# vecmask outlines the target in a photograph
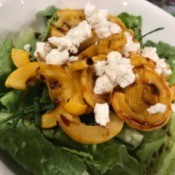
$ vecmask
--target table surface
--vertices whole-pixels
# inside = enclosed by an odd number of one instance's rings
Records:
[[[158,6],[171,14],[175,16],[175,0],[146,0]]]

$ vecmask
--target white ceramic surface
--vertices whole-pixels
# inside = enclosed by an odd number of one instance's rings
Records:
[[[84,6],[89,0],[0,0],[0,41],[5,37],[11,37],[14,39],[19,33],[23,31],[30,26],[37,30],[40,28],[41,21],[39,23],[34,15],[39,11],[44,9],[50,5],[55,5],[60,8],[80,8]],[[151,4],[144,0],[91,0],[97,7],[102,8],[109,9],[112,14],[118,14],[122,12],[127,12],[131,13],[135,15],[141,15],[143,19],[143,34],[148,32],[156,28],[164,26],[165,30],[160,31],[148,36],[146,39],[150,39],[154,41],[159,41],[161,40],[169,43],[170,44],[175,45],[175,33],[174,35],[175,27],[175,19],[167,13],[155,6]],[[3,161],[0,161],[0,175],[12,175],[16,174],[20,175],[24,175],[28,174],[21,169],[9,158],[5,154],[0,152],[0,159]]]

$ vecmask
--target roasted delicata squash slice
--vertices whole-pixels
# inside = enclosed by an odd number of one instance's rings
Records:
[[[67,63],[68,66],[71,71],[83,70],[84,69],[88,67],[89,67],[89,65],[87,59],[83,59],[85,60],[79,60],[75,62],[71,63]]]
[[[27,84],[30,79],[34,77],[36,77],[36,71],[40,66],[44,64],[45,63],[37,62],[31,62],[33,63],[29,63],[17,69],[10,74],[7,79],[5,83],[6,87],[10,87],[15,89],[24,90],[27,88]]]
[[[62,10],[58,10],[56,13],[58,17],[58,20],[55,22],[54,22],[53,26],[57,28],[57,30],[61,32],[62,34],[66,34],[69,30],[77,25],[83,20],[84,20],[85,17],[84,16],[83,10],[77,10],[69,9],[66,9]]]
[[[132,55],[130,59],[131,60],[131,64],[135,67],[143,66],[144,67],[152,69],[152,70],[156,68],[156,64],[153,60],[143,57],[140,55]]]
[[[64,105],[64,107],[66,110],[67,111],[74,115],[81,115],[85,113],[86,113],[88,107],[85,103],[80,101],[79,98],[79,94],[75,94],[75,95],[71,97],[69,101]]]
[[[125,31],[126,30],[126,26],[125,25],[122,21],[122,20],[115,16],[111,15],[109,15],[108,18],[109,21],[115,23],[121,27],[122,31]]]
[[[60,37],[64,36],[64,32],[58,29],[54,26],[51,26],[50,29],[50,35],[54,37]]]
[[[75,93],[67,102],[64,106],[65,109],[70,113],[74,115],[80,115],[85,114],[88,109],[88,105],[85,102],[83,96],[83,92],[81,86],[81,73],[78,71],[73,71],[73,72],[69,70],[68,69],[70,76],[71,74],[72,80],[72,84],[74,85]]]
[[[92,30],[92,36],[81,43],[80,44],[79,48],[78,49],[79,53],[80,53],[89,47],[95,44],[96,42],[97,44],[100,39],[95,32],[95,31]]]
[[[51,97],[52,101],[54,101],[58,100],[62,103],[63,103],[67,102],[74,93],[74,89],[71,76],[62,68],[60,66],[50,65],[44,63],[38,62],[31,62],[31,63],[24,65],[26,66],[21,67],[10,74],[5,83],[6,87],[11,87],[15,89],[24,90],[27,88],[28,82],[32,78],[41,80],[45,82],[48,88],[50,97]],[[61,97],[60,98],[60,99],[57,98]]]
[[[13,62],[17,68],[24,66],[24,65],[29,63],[30,61],[30,53],[27,51],[21,49],[17,49],[13,48],[11,52],[11,54]]]
[[[98,43],[101,40],[97,35],[93,29],[92,33],[92,37],[86,40],[82,43],[80,44],[79,51],[80,53],[84,50],[93,45]],[[119,18],[115,16],[109,15],[108,18],[109,21],[115,23],[120,26],[123,32],[127,29],[126,28],[124,24]],[[118,44],[112,41],[110,46],[111,48],[113,47],[115,48],[117,44],[118,47]],[[117,39],[114,35],[114,40],[118,39],[118,41],[120,37],[119,35]],[[101,54],[100,51],[99,53]]]
[[[115,114],[111,112],[110,115],[110,122],[105,126],[107,127],[97,126],[92,126],[86,125],[81,122],[78,117],[72,117],[72,119],[68,119],[66,115],[65,117],[66,112],[64,110],[62,114],[61,112],[59,117],[58,115],[57,117],[59,125],[67,135],[71,137],[74,140],[79,142],[83,144],[95,144],[102,143],[109,140],[118,134],[121,130],[123,126],[123,121],[118,118]]]
[[[42,127],[45,128],[50,128],[56,126],[57,124],[56,116],[59,110],[58,108],[60,105],[64,105],[73,95],[75,93],[75,89],[72,83],[72,78],[64,69],[59,66],[52,65],[48,65],[44,63],[36,62],[32,62],[16,70],[10,74],[6,81],[6,86],[21,90],[25,90],[27,88],[28,82],[30,79],[35,78],[35,80],[40,80],[44,82],[46,84],[51,98],[56,107],[53,111],[48,112],[42,116]]]
[[[106,60],[107,58],[107,56],[105,55],[96,55],[98,56],[94,56],[91,58],[86,58],[82,60],[77,61],[73,63],[69,63],[67,64],[70,70],[75,71],[82,70],[87,68],[93,64],[94,63],[98,61]]]
[[[122,51],[122,47],[126,44],[127,41],[125,35],[122,33],[118,33],[120,34],[114,34],[110,36],[107,38],[102,39],[97,43],[89,47],[82,52],[78,55],[79,60],[87,58],[92,58],[93,56],[102,55],[107,55],[109,52],[113,51],[117,51],[121,52]]]
[[[146,68],[136,68],[138,69],[135,69],[136,76],[137,74],[135,83],[131,85],[124,89],[116,88],[111,97],[112,105],[117,115],[131,127],[139,130],[148,131],[160,128],[164,126],[167,122],[169,119],[171,112],[171,97],[170,90],[163,78],[154,71],[150,69]],[[154,105],[157,103],[161,103],[165,105],[167,110],[163,113],[149,114],[147,110],[150,106]]]
[[[175,85],[171,85],[173,86],[170,86],[170,90],[172,99],[172,101],[175,101]]]
[[[98,61],[102,61],[107,59],[107,56],[105,55],[98,55],[93,57],[92,56],[92,60],[94,63]]]
[[[58,125],[57,122],[57,115],[59,115],[59,113],[60,107],[58,107],[53,110],[47,112],[43,115],[41,117],[41,127],[45,129],[52,128]]]
[[[39,69],[37,69],[37,74],[42,81],[44,81],[47,86],[49,93],[50,96],[53,102],[57,101],[61,104],[64,104],[71,98],[75,91],[72,82],[72,78],[62,67],[54,65],[50,65],[44,64],[44,65],[39,67]]]
[[[109,103],[109,95],[98,95],[94,93],[94,88],[96,75],[93,67],[88,67],[90,68],[85,69],[82,71],[81,80],[81,85],[83,93],[84,98],[87,103],[92,107],[94,107],[96,103],[105,103],[107,100]]]

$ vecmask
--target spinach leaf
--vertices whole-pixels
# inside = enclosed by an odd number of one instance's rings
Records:
[[[0,43],[0,80],[1,84],[0,93],[3,93],[8,91],[8,90],[5,86],[5,81],[7,77],[15,68],[15,67],[12,61],[11,56],[11,49],[13,48],[13,44],[12,40],[8,39],[6,39],[1,42]]]
[[[123,21],[127,28],[132,29],[134,31],[135,37],[138,41],[140,39],[142,35],[141,34],[142,20],[141,16],[137,16],[129,14],[125,12],[123,13],[121,13],[118,17]]]

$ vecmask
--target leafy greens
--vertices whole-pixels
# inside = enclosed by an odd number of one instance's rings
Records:
[[[125,12],[123,13],[121,13],[118,17],[123,21],[127,28],[132,29],[134,31],[135,37],[135,38],[139,40],[140,39],[142,35],[141,32],[142,20],[141,16],[137,16],[131,15]]]
[[[0,97],[0,148],[8,152],[13,158],[16,161],[28,171],[38,175],[55,175],[59,174],[64,175],[80,175],[89,173],[92,175],[142,175],[145,173],[152,175],[171,175],[174,170],[174,165],[175,159],[173,156],[175,153],[175,130],[173,126],[175,123],[175,114],[173,114],[169,123],[166,128],[161,129],[147,133],[141,133],[144,135],[144,139],[142,143],[139,147],[130,149],[127,145],[115,138],[106,143],[95,145],[84,145],[76,142],[71,139],[58,127],[46,130],[40,130],[40,116],[43,109],[46,110],[51,109],[49,96],[47,91],[42,85],[38,85],[34,88],[29,88],[26,92],[13,90],[9,90],[4,86],[4,82],[7,76],[14,70],[14,66],[11,60],[11,49],[13,48],[13,44],[11,40],[7,39],[0,43],[0,76],[1,86],[0,93],[4,93]],[[175,82],[175,67],[173,62],[175,58],[175,48],[165,43],[161,42],[157,44],[150,41],[144,45],[156,47],[158,53],[161,58],[165,58],[173,70],[173,73],[170,79],[171,84]],[[138,39],[142,37],[141,33],[142,17],[131,15],[127,13],[123,13],[118,16],[125,23],[126,27],[134,30],[135,36]],[[58,17],[55,13],[58,9],[52,6],[39,13],[45,18],[46,23],[46,27],[44,31],[39,37],[39,41],[45,41],[45,40],[49,34],[50,27]],[[36,45],[35,33],[31,28],[14,44],[18,48],[23,48],[25,44],[31,44],[31,55],[33,55]],[[31,122],[31,117],[33,117],[36,123]],[[4,123],[3,120],[9,120]],[[13,127],[15,121],[16,127]],[[16,119],[18,119],[16,124]]]
[[[45,41],[47,37],[49,34],[50,27],[58,18],[57,14],[55,12],[59,9],[55,8],[57,7],[51,6],[45,9],[45,10],[40,12],[39,15],[43,16],[45,20],[46,26],[44,30],[40,36],[39,35],[39,40],[41,41]]]
[[[13,48],[13,44],[12,40],[8,39],[6,39],[0,43],[0,80],[1,84],[0,93],[3,93],[8,91],[4,84],[7,77],[15,68],[15,67],[12,61],[11,56],[11,49]]]

